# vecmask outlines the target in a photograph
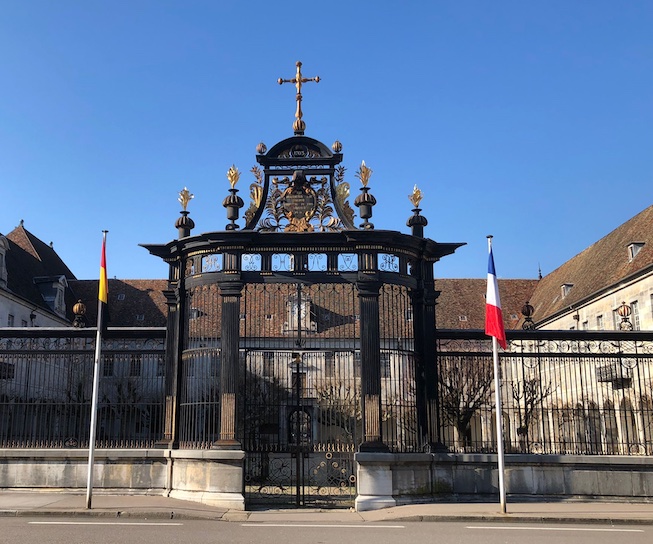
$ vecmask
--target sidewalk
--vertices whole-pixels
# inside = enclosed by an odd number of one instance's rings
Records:
[[[501,514],[499,503],[455,502],[442,502],[401,506],[386,509],[360,513],[348,510],[289,509],[284,510],[236,511],[153,495],[116,495],[94,494],[90,511],[85,508],[86,495],[67,493],[2,491],[0,495],[0,516],[71,516],[152,519],[205,519],[221,521],[268,523],[335,523],[434,521],[480,521],[534,523],[546,522],[553,523],[653,524],[653,503],[578,501],[573,500],[511,503],[508,497],[507,514]]]

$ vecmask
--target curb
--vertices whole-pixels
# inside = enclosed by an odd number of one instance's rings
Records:
[[[600,517],[582,518],[584,517],[573,518],[561,516],[536,516],[503,514],[491,515],[433,515],[405,516],[388,519],[378,521],[409,522],[482,522],[505,523],[532,523],[585,524],[592,525],[596,524],[607,525],[653,525],[653,519],[645,518],[608,518]]]
[[[104,510],[100,509],[92,510],[50,510],[40,509],[38,510],[0,510],[0,517],[56,517],[133,519],[172,520],[202,520],[244,523],[248,522],[252,512],[243,511],[207,512],[133,510]],[[362,519],[360,523],[425,522],[464,522],[521,523],[539,524],[546,523],[571,524],[606,525],[653,525],[653,518],[572,517],[562,516],[531,516],[519,514],[513,515],[509,514],[429,515],[399,516],[380,519]],[[257,523],[273,523],[273,521],[257,521]],[[279,515],[279,521],[283,520],[284,515]],[[290,525],[295,521],[287,521]]]

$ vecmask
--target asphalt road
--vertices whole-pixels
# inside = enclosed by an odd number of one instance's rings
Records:
[[[616,541],[626,541],[630,544],[650,544],[653,540],[653,525],[625,526],[566,524],[538,524],[451,522],[376,523],[364,522],[348,524],[290,523],[246,523],[203,520],[162,520],[76,519],[43,517],[32,518],[22,517],[0,518],[0,542],[15,544],[192,544],[224,543],[235,544],[342,544],[352,542],[359,544],[393,544],[410,542],[460,544],[567,544],[612,544]]]

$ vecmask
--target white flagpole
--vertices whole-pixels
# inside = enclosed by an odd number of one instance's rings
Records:
[[[506,495],[504,477],[504,462],[503,439],[502,409],[501,400],[501,381],[499,365],[498,344],[496,337],[492,337],[494,373],[495,389],[496,424],[497,442],[498,470],[500,503],[501,507],[501,513],[505,514],[507,512],[506,505]]]
[[[504,474],[505,470],[504,465],[503,436],[503,418],[501,400],[501,381],[498,348],[498,340],[496,335],[496,331],[487,331],[487,320],[486,323],[486,333],[490,332],[492,336],[493,360],[495,391],[496,431],[497,439],[498,474],[500,503],[501,507],[501,513],[506,514],[506,496]],[[488,249],[491,262],[491,269],[488,267],[488,296],[490,296],[490,280],[492,280],[497,304],[500,308],[498,288],[492,253],[492,240],[493,236],[487,235]],[[488,300],[488,302],[494,304],[495,301]],[[502,314],[500,311],[500,319],[502,319]]]
[[[93,479],[94,465],[95,445],[97,421],[97,409],[99,389],[99,374],[101,354],[103,313],[103,306],[98,297],[98,312],[94,367],[92,397],[91,414],[89,438],[89,449],[87,479],[86,508],[91,510],[92,499]],[[103,231],[103,261],[100,266],[105,267],[104,256],[107,231]],[[105,280],[101,277],[100,282]],[[106,274],[106,267],[104,269]]]

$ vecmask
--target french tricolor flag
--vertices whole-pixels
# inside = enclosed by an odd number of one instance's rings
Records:
[[[487,281],[486,306],[485,333],[489,336],[495,337],[502,348],[506,350],[506,339],[499,293],[492,249],[492,237],[488,236],[489,255]]]

